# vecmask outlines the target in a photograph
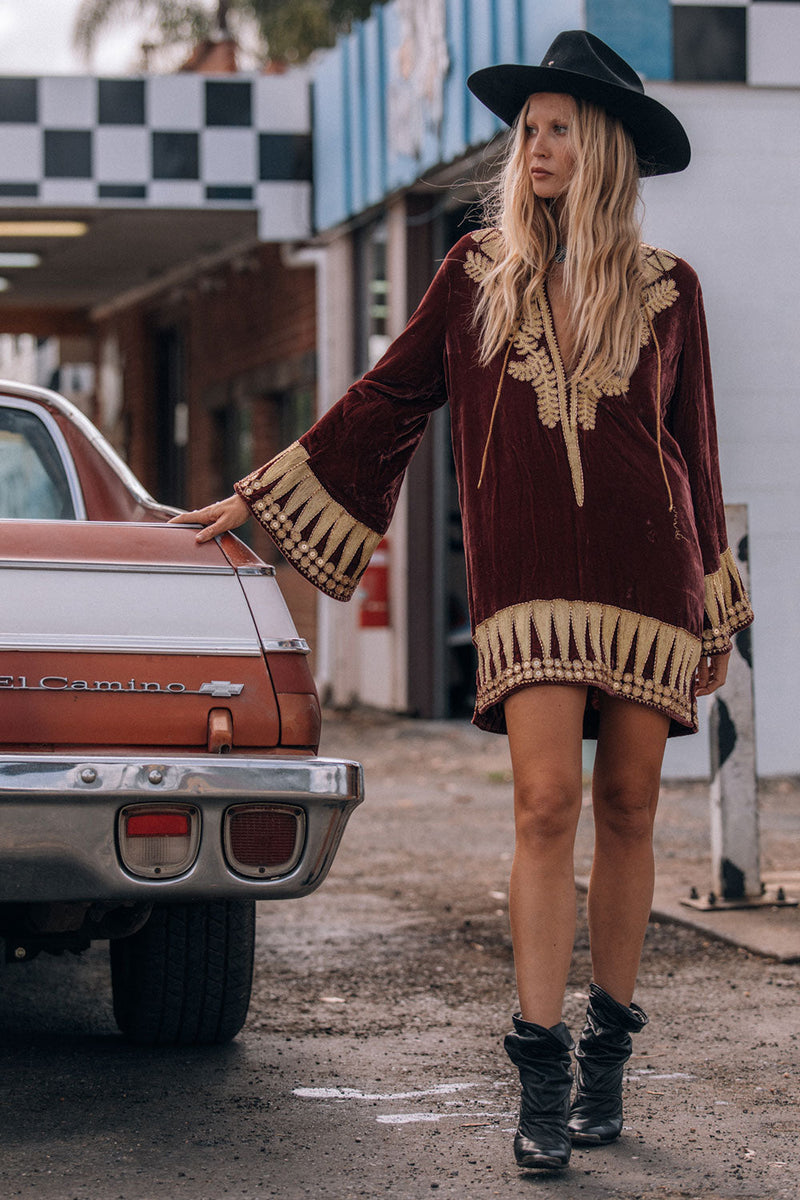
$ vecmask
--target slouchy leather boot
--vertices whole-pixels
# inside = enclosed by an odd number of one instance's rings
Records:
[[[629,1008],[616,1001],[596,984],[591,984],[586,1022],[576,1050],[576,1095],[570,1110],[569,1129],[573,1143],[584,1145],[604,1144],[615,1140],[621,1132],[623,1122],[622,1085],[623,1071],[632,1051],[631,1033],[639,1032],[649,1020],[639,1005],[633,1004]]]
[[[555,1169],[565,1167],[570,1159],[571,1141],[567,1126],[572,1078],[570,1051],[575,1047],[566,1026],[561,1023],[549,1029],[523,1020],[518,1013],[513,1016],[514,1032],[506,1035],[504,1045],[509,1058],[518,1067],[522,1091],[519,1123],[514,1142],[514,1154],[518,1166],[525,1168]]]

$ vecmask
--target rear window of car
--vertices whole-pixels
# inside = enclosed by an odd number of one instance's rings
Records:
[[[0,518],[55,519],[75,519],[75,512],[66,471],[58,450],[44,423],[33,413],[12,407],[0,406]]]

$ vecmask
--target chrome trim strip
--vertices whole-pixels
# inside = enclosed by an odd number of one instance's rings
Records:
[[[68,444],[58,424],[50,413],[40,405],[14,395],[13,402],[9,403],[6,397],[0,396],[0,406],[7,408],[16,408],[30,413],[43,423],[55,445],[65,472],[74,511],[74,519],[87,520],[87,514],[80,482]],[[54,393],[47,393],[48,400]],[[84,421],[89,424],[87,418],[83,417]]]
[[[51,637],[33,637],[22,635],[0,634],[0,650],[81,652],[86,653],[100,652],[105,653],[184,655],[189,653],[201,655],[258,657],[262,651],[254,635],[253,640],[238,639],[225,642],[215,638],[167,637],[117,637],[110,635],[94,635],[90,641],[83,637],[64,635],[55,635]]]
[[[87,560],[63,561],[1,559],[0,569],[60,571],[99,572],[108,572],[120,574],[128,574],[211,575],[234,576],[235,572],[231,566],[202,566],[167,564],[155,563],[106,562]]]
[[[238,567],[234,568],[238,576],[266,576],[273,577],[277,574],[274,566],[266,564],[262,566],[254,566]]]
[[[304,638],[280,639],[267,639],[261,638],[261,644],[264,651],[274,653],[274,652],[297,653],[305,655],[310,654],[310,647]]]

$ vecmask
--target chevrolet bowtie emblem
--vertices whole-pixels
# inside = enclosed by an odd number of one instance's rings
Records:
[[[213,680],[202,684],[199,690],[199,694],[208,694],[214,697],[229,697],[239,695],[242,691],[244,685],[227,681]]]

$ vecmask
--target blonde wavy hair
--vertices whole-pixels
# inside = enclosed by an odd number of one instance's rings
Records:
[[[476,306],[475,319],[480,335],[480,361],[484,366],[503,348],[532,307],[537,289],[545,281],[560,241],[565,243],[564,288],[569,301],[575,344],[576,375],[590,374],[599,381],[618,375],[628,379],[638,363],[642,331],[640,306],[642,286],[639,202],[639,171],[633,141],[619,121],[594,104],[574,98],[575,114],[568,131],[576,162],[573,176],[558,208],[558,224],[552,202],[535,197],[526,152],[526,104],[510,133],[504,162],[498,180],[483,204],[484,220],[501,233],[501,250],[481,284],[482,291]]]

